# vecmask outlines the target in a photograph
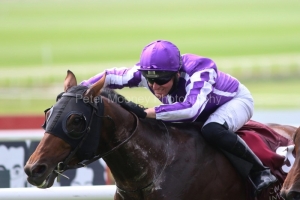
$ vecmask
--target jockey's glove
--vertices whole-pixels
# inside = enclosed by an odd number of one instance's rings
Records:
[[[148,114],[144,111],[146,108],[139,104],[137,104],[131,101],[125,101],[119,104],[121,105],[121,106],[127,110],[132,112],[137,115],[137,117],[145,119],[147,115]]]

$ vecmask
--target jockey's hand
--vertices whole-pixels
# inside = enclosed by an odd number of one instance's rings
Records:
[[[145,111],[146,108],[145,108],[142,106],[131,101],[128,101],[120,103],[121,106],[127,110],[132,112],[138,116],[140,118],[146,118],[147,114]]]
[[[145,111],[147,114],[147,118],[156,118],[156,113],[155,108],[149,108],[145,109]]]

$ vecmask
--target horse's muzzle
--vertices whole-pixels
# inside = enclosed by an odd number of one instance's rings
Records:
[[[300,200],[300,192],[298,191],[282,191],[281,194],[282,198],[286,200]]]
[[[47,188],[52,186],[55,178],[57,177],[52,174],[54,173],[48,173],[49,171],[47,164],[26,164],[24,168],[24,170],[28,177],[27,178],[28,182],[31,184],[40,188]]]

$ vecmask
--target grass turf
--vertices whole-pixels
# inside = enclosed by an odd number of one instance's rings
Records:
[[[226,1],[217,0],[203,1],[192,0],[187,2],[182,0],[151,1],[143,0],[138,2],[133,0],[123,1],[116,0],[108,1],[83,0],[41,1],[31,0],[27,1],[5,0],[0,2],[0,88],[1,92],[0,101],[0,114],[16,114],[39,113],[46,107],[51,105],[56,93],[60,92],[60,85],[64,78],[67,69],[73,70],[80,80],[86,79],[106,68],[133,65],[138,59],[142,48],[151,41],[159,38],[170,40],[177,44],[182,53],[193,53],[213,58],[217,61],[219,68],[234,75],[246,83],[252,92],[256,100],[256,108],[299,108],[300,99],[297,94],[297,89],[299,72],[300,16],[300,2],[295,0],[287,1],[272,0],[262,1],[257,0],[249,1],[230,0]],[[129,96],[148,95],[145,90],[124,90]],[[149,106],[158,103],[152,100]]]
[[[152,1],[143,0],[138,2],[133,0],[123,1],[116,0],[108,1],[82,0],[42,1],[31,0],[27,1],[0,1],[0,66],[29,66],[36,65],[41,66],[74,63],[90,63],[113,62],[127,60],[137,60],[143,46],[153,40],[161,38],[170,40],[177,44],[183,53],[194,53],[210,57],[223,56],[257,55],[291,53],[299,52],[300,36],[300,2],[295,0],[290,1],[268,0],[263,2],[258,0],[248,1],[229,0],[225,1],[217,0],[203,1],[191,0],[187,2],[182,0],[174,1],[169,0],[163,1],[156,0]]]

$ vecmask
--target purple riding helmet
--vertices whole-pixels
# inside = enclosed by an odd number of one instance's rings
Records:
[[[161,80],[165,78],[166,79],[173,76],[180,69],[182,64],[180,52],[178,48],[172,43],[168,41],[162,40],[157,40],[153,42],[144,47],[140,57],[140,62],[136,65],[141,67],[139,70],[142,74],[148,81],[160,79]]]

